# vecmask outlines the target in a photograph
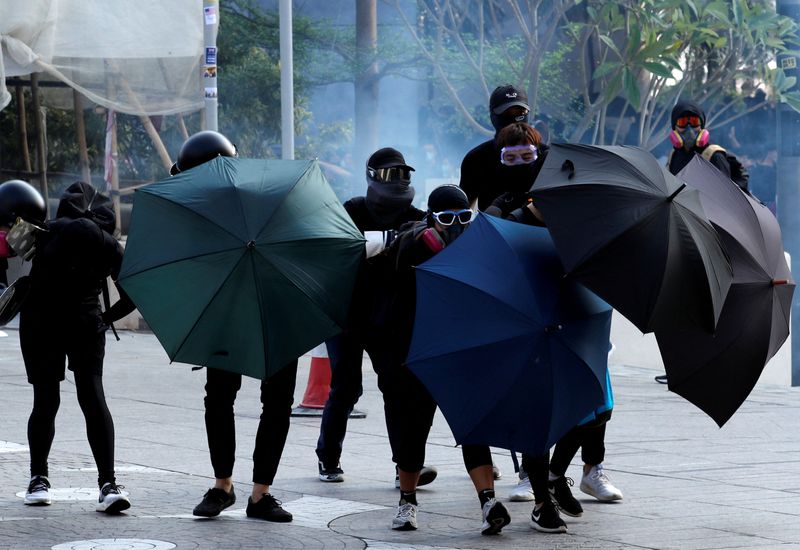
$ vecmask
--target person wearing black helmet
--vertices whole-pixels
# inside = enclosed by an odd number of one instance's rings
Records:
[[[390,313],[388,329],[394,334],[393,345],[374,361],[378,378],[378,384],[383,396],[387,427],[394,460],[398,466],[400,486],[400,500],[391,528],[398,530],[413,530],[418,528],[416,490],[425,454],[425,446],[436,407],[434,400],[419,380],[404,364],[410,345],[415,315],[416,291],[414,267],[430,258],[454,241],[468,228],[475,214],[464,191],[455,185],[444,185],[433,190],[428,199],[428,209],[425,219],[408,226],[392,244],[386,253],[395,271],[392,286],[396,293]],[[495,498],[493,466],[489,446],[463,445],[462,450],[465,467],[477,492],[482,514],[481,533],[485,535],[498,534],[511,520],[504,506]]]
[[[289,430],[297,367],[296,358],[267,380],[261,381],[260,392],[262,407],[253,455],[254,466],[252,476],[253,485],[246,509],[248,517],[274,522],[292,522],[292,514],[282,508],[282,503],[269,492],[278,468]],[[214,486],[205,493],[202,500],[193,510],[193,515],[203,517],[215,517],[237,501],[232,481],[236,449],[234,403],[242,382],[242,375],[214,368],[206,368],[205,406],[205,424],[210,457],[215,479]],[[176,162],[170,172],[174,176],[221,156],[237,157],[236,148],[227,137],[215,131],[203,131],[190,136],[182,146]]]
[[[135,307],[121,290],[120,301],[103,314],[98,298],[108,276],[118,278],[123,255],[122,248],[113,236],[115,218],[110,199],[101,195],[89,184],[76,181],[62,194],[55,220],[44,222],[44,200],[30,200],[28,191],[25,207],[16,209],[15,214],[24,221],[42,227],[35,234],[35,252],[29,277],[30,289],[20,311],[20,344],[29,383],[33,386],[34,401],[28,424],[31,478],[24,500],[27,505],[47,505],[51,504],[48,458],[54,436],[54,425],[60,402],[60,383],[65,377],[65,364],[74,374],[78,400],[85,419],[88,439],[98,470],[99,499],[95,510],[115,515],[131,506],[128,497],[116,483],[114,467],[114,424],[105,399],[102,379],[105,348],[105,330],[110,323],[131,312]],[[0,204],[4,197],[4,185],[0,185]]]
[[[7,258],[17,254],[7,243],[7,233],[18,219],[23,219],[39,226],[43,225],[47,215],[45,202],[40,193],[29,184],[21,180],[10,180],[0,184],[0,285],[4,288],[8,285],[7,274],[8,263]]]
[[[180,150],[177,161],[173,164],[170,170],[170,175],[176,175],[181,172],[188,170],[219,156],[223,156],[234,157],[238,156],[235,145],[224,135],[216,131],[206,130],[194,134],[185,141]]]
[[[468,152],[462,161],[459,186],[466,192],[471,204],[477,203],[478,210],[486,211],[499,196],[509,193],[507,202],[514,202],[530,189],[545,159],[548,148],[543,142],[537,149],[537,160],[530,167],[525,177],[517,177],[520,170],[510,169],[501,162],[501,150],[497,142],[497,135],[505,127],[516,122],[528,122],[530,110],[527,96],[523,89],[508,84],[497,87],[491,94],[489,107],[491,121],[495,131],[495,137],[480,144]]]
[[[346,201],[343,205],[356,226],[368,239],[368,255],[359,272],[347,325],[342,333],[326,342],[331,365],[331,379],[329,395],[323,410],[316,452],[318,458],[319,480],[326,482],[343,482],[344,476],[340,461],[349,416],[362,393],[362,359],[365,351],[373,357],[377,347],[384,345],[385,333],[374,330],[386,308],[385,257],[379,254],[393,239],[398,229],[404,224],[422,219],[425,213],[411,205],[416,192],[411,183],[412,166],[408,165],[401,151],[386,146],[374,152],[367,160],[365,170],[367,188],[365,196],[356,196]],[[438,474],[434,468],[423,467],[422,485],[432,482]]]

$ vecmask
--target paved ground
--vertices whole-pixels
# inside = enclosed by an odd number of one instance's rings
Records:
[[[389,528],[397,498],[379,394],[370,367],[365,367],[365,394],[358,407],[368,413],[366,419],[352,420],[342,460],[347,482],[325,485],[317,480],[314,450],[319,420],[295,417],[273,492],[296,517],[292,524],[271,524],[245,518],[244,509],[250,485],[252,443],[259,411],[256,381],[246,381],[237,403],[239,448],[234,476],[239,502],[215,521],[194,519],[190,512],[212,482],[203,424],[202,401],[204,375],[184,365],[171,365],[151,334],[126,332],[108,345],[106,389],[116,424],[118,479],[130,493],[133,507],[121,517],[107,517],[94,511],[96,475],[71,381],[62,384],[62,403],[51,460],[51,479],[58,498],[51,507],[26,507],[21,500],[28,478],[26,423],[33,395],[25,380],[16,330],[0,342],[0,548],[133,548],[407,549],[562,548],[800,548],[800,390],[762,381],[734,418],[721,430],[697,409],[652,380],[660,367],[651,341],[615,323],[615,351],[611,368],[617,403],[608,431],[606,469],[626,497],[621,503],[601,504],[576,490],[586,510],[582,518],[568,519],[569,535],[543,535],[529,528],[530,503],[507,503],[513,521],[500,536],[488,538],[479,535],[480,509],[444,419],[437,415],[426,460],[440,469],[436,482],[420,491],[420,529],[416,532],[394,532]],[[516,481],[507,452],[496,450],[495,461],[505,472],[496,489],[504,500]],[[297,402],[306,386],[309,362],[305,357],[298,376]],[[579,482],[579,466],[576,462],[568,473]]]

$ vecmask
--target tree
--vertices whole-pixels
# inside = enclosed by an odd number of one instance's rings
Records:
[[[561,138],[596,143],[619,143],[625,140],[623,121],[636,120],[635,143],[651,149],[666,136],[670,109],[680,95],[690,95],[706,105],[710,122],[720,126],[763,106],[765,102],[783,101],[800,108],[800,95],[787,91],[795,83],[774,66],[776,55],[789,52],[797,42],[797,29],[791,20],[777,15],[770,0],[518,0],[418,0],[421,26],[402,11],[400,0],[389,0],[395,7],[405,27],[426,63],[465,123],[475,132],[491,135],[485,114],[489,95],[494,85],[509,82],[526,87],[533,112],[544,111],[562,123]],[[767,90],[766,99],[744,108],[744,98],[758,87]],[[470,98],[481,98],[480,109],[470,108]]]
[[[572,24],[568,27],[579,45],[585,45],[593,37],[597,39],[597,60],[594,66],[581,65],[583,119],[576,127],[573,138],[579,139],[588,126],[595,127],[591,142],[616,144],[620,139],[619,124],[606,135],[608,107],[617,99],[624,103],[616,120],[621,121],[628,110],[637,116],[636,143],[650,149],[663,140],[669,130],[669,112],[680,96],[693,98],[705,106],[708,116],[708,124],[720,127],[762,107],[769,102],[784,101],[796,108],[800,106],[800,94],[789,91],[795,79],[786,79],[782,70],[775,67],[776,55],[789,52],[797,42],[797,29],[792,21],[776,14],[771,2],[760,0],[704,1],[641,0],[589,2],[586,7],[588,22]],[[764,99],[745,105],[744,99],[760,87],[767,92]]]

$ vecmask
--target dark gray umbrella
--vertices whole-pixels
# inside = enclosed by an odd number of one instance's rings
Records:
[[[648,152],[640,148],[619,146],[604,147],[572,144],[553,144],[531,192],[535,203],[541,211],[567,273],[589,288],[625,316],[643,332],[650,332],[659,328],[696,327],[713,332],[731,281],[731,266],[716,234],[700,204],[699,193],[672,175]]]
[[[789,335],[789,315],[795,285],[785,259],[779,225],[772,213],[763,205],[742,191],[714,166],[700,157],[696,157],[678,174],[679,178],[700,190],[702,203],[729,254],[733,270],[733,280],[714,334],[694,329],[656,331],[656,336],[668,376],[669,389],[687,399],[708,414],[721,426],[732,416],[752,390],[769,359],[774,356]]]

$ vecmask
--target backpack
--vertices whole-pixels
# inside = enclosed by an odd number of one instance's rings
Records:
[[[723,152],[730,167],[730,179],[740,187],[743,191],[748,191],[749,176],[746,170],[736,156],[726,151],[723,147],[713,144],[709,144],[703,151],[701,155],[704,159],[710,162],[713,155],[718,152]]]

